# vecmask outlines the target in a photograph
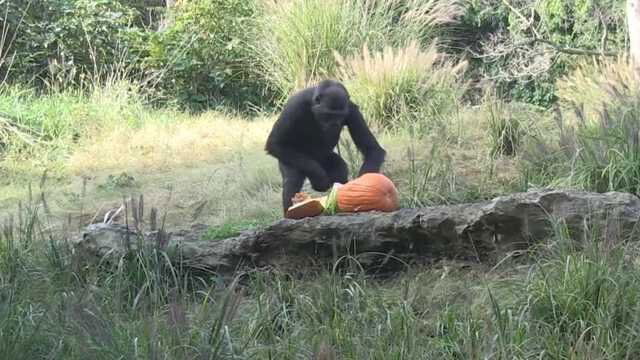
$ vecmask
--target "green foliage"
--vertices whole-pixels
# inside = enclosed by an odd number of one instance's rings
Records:
[[[256,48],[263,72],[270,86],[274,88],[280,101],[294,91],[323,78],[338,76],[338,66],[334,53],[347,57],[356,54],[362,50],[365,44],[373,51],[380,51],[385,45],[402,46],[411,40],[417,39],[424,45],[430,45],[435,37],[443,34],[443,28],[452,21],[459,9],[457,2],[434,0],[351,1],[321,0],[306,0],[302,1],[265,2],[264,16],[261,20],[261,38]]]
[[[227,222],[221,225],[217,226],[211,227],[203,237],[203,239],[208,241],[225,239],[239,235],[241,232],[245,231],[254,230],[264,225],[264,222],[259,221],[245,220],[235,221]]]
[[[256,47],[265,77],[281,98],[288,96],[291,91],[301,88],[318,78],[330,77],[335,74],[336,66],[332,51],[347,53],[360,46],[368,39],[369,32],[379,26],[379,17],[366,17],[355,3],[350,1],[320,0],[305,0],[297,2],[292,1],[265,3],[265,16],[261,22],[261,39]]]
[[[281,101],[292,91],[322,78],[337,76],[338,66],[333,55],[335,51],[344,56],[356,55],[366,45],[373,51],[380,51],[386,46],[401,47],[411,40],[418,40],[421,46],[429,46],[436,37],[449,53],[459,53],[461,49],[473,50],[468,75],[474,80],[494,82],[502,97],[547,107],[557,101],[555,81],[572,69],[576,56],[557,52],[547,44],[529,41],[537,37],[555,42],[561,47],[609,51],[625,49],[626,31],[623,2],[612,0],[599,1],[583,0],[512,1],[510,5],[482,0],[460,1],[426,0],[321,1],[317,0],[283,1],[198,0],[179,3],[168,15],[167,27],[157,29],[164,10],[162,1],[84,0],[17,0],[2,3],[8,10],[4,23],[8,26],[7,40],[1,54],[18,56],[0,64],[0,80],[9,74],[11,81],[30,81],[62,88],[85,85],[89,74],[92,78],[107,76],[116,69],[126,69],[127,79],[146,78],[145,91],[152,99],[170,103],[176,101],[197,109],[226,104],[244,110]]]
[[[567,166],[566,159],[556,142],[554,144],[554,134],[550,132],[547,134],[529,134],[528,141],[523,144],[518,165],[523,189],[521,190],[526,191],[531,187],[535,188],[539,188],[563,183],[562,179],[567,173]]]
[[[10,49],[3,49],[16,55],[10,75],[14,78],[47,82],[51,85],[66,87],[71,83],[81,81],[88,73],[97,76],[102,68],[132,66],[137,62],[136,48],[143,35],[138,28],[131,26],[135,15],[131,8],[124,6],[119,0],[45,0],[39,1],[19,0],[7,2],[8,9],[7,22],[9,29],[8,39],[15,38]],[[10,64],[4,63],[0,69],[0,73],[6,73]]]
[[[125,172],[123,172],[118,175],[109,174],[107,178],[104,183],[99,185],[98,188],[105,190],[112,190],[126,188],[133,188],[138,186],[138,183],[134,177],[130,175]]]
[[[566,227],[557,223],[553,244],[539,254],[537,268],[528,279],[522,290],[527,296],[527,300],[521,302],[522,306],[528,308],[531,321],[539,324],[536,330],[544,341],[544,346],[551,357],[598,358],[620,359],[638,356],[640,349],[636,338],[639,328],[636,322],[639,307],[638,298],[632,295],[640,290],[639,269],[634,259],[638,247],[623,241],[628,234],[621,234],[617,237],[601,238],[604,229],[592,224],[584,225],[583,243],[570,238]]]
[[[640,146],[638,138],[640,130],[637,120],[640,116],[639,87],[632,69],[625,57],[620,59],[592,64],[584,64],[557,83],[561,103],[556,112],[555,128],[537,136],[523,155],[522,168],[526,177],[541,185],[566,185],[597,192],[618,191],[628,192],[636,194],[640,194]]]
[[[632,98],[619,99],[616,103],[604,107],[601,113],[595,118],[588,118],[579,108],[575,111],[581,122],[574,131],[568,131],[565,138],[566,144],[565,150],[567,157],[574,160],[573,171],[573,181],[589,190],[602,192],[611,191],[621,191],[640,194],[640,143],[639,139],[640,127],[638,120],[640,113],[640,103],[636,95]],[[598,124],[588,124],[593,121]]]
[[[474,0],[467,3],[466,12],[462,17],[454,35],[458,43],[457,47],[472,50],[471,73],[475,79],[494,82],[502,97],[548,108],[558,100],[554,83],[573,69],[577,59],[586,55],[575,55],[558,52],[548,44],[532,41],[536,38],[553,42],[562,48],[572,48],[596,51],[620,51],[625,49],[626,26],[624,12],[624,2],[613,0],[600,1],[580,0],[563,1],[549,0],[535,2],[517,1],[510,1],[511,8],[503,2],[489,2],[481,0]]]
[[[59,142],[60,145],[73,143],[72,139],[86,133],[90,127],[98,127],[116,123],[130,123],[135,125],[137,111],[141,105],[141,98],[136,92],[137,88],[126,82],[120,82],[97,88],[87,95],[74,91],[59,92],[55,91],[48,94],[39,93],[32,89],[26,89],[19,87],[5,87],[0,92],[0,113],[5,114],[18,125],[30,129],[35,133],[39,134],[42,140],[50,143]]]
[[[182,3],[174,9],[169,28],[152,35],[148,47],[149,57],[145,60],[150,67],[163,73],[162,86],[182,103],[198,108],[208,107],[226,102],[236,105],[245,105],[246,101],[261,102],[257,97],[260,93],[261,87],[260,81],[253,69],[255,61],[250,51],[250,43],[255,38],[254,25],[256,13],[256,5],[254,0],[197,0]]]
[[[620,49],[624,48],[626,32],[625,11],[625,2],[616,0],[603,0],[599,1],[587,0],[572,0],[568,1],[554,0],[545,0],[537,3],[536,10],[540,17],[540,28],[548,39],[559,43],[563,45],[577,48],[596,49],[600,50],[602,45],[606,45],[610,49]],[[605,34],[606,44],[602,42]]]
[[[640,193],[640,144],[638,138],[640,127],[637,120],[640,115],[639,89],[632,70],[626,60],[622,59],[618,61],[608,61],[598,64],[581,66],[570,75],[558,83],[562,108],[557,111],[557,128],[559,136],[555,145],[553,138],[538,142],[535,156],[531,157],[538,170],[531,166],[532,174],[551,171],[553,182],[576,186],[583,189],[600,192],[613,191],[622,191],[636,194]],[[548,166],[540,166],[541,159],[547,159]]]
[[[83,92],[78,90],[52,91],[45,93],[17,86],[7,86],[0,89],[0,168],[9,168],[14,175],[22,171],[38,173],[44,169],[59,170],[60,165],[77,146],[97,132],[124,126],[132,130],[147,120],[160,121],[168,115],[161,115],[149,108],[144,106],[139,87],[125,81],[112,81]]]
[[[452,152],[453,143],[448,134],[442,131],[436,131],[432,136],[419,139],[408,139],[406,149],[400,154],[407,165],[391,170],[386,170],[387,175],[394,180],[400,192],[400,208],[411,208],[449,204],[464,203],[482,200],[488,195],[490,190],[481,185],[483,178],[475,183],[470,183],[461,174],[464,170],[456,166]]]
[[[0,237],[0,357],[15,359],[48,358],[81,359],[137,358],[182,359],[282,358],[287,359],[327,356],[350,358],[412,358],[456,359],[465,358],[537,359],[542,352],[552,358],[627,359],[640,355],[639,299],[640,277],[635,240],[624,243],[627,233],[616,237],[588,223],[570,238],[566,227],[552,220],[555,229],[551,238],[530,251],[531,267],[505,260],[486,274],[481,266],[449,262],[427,268],[414,268],[387,281],[368,276],[360,269],[355,256],[340,258],[333,271],[321,271],[303,275],[261,271],[246,272],[228,284],[214,274],[196,272],[171,261],[177,255],[166,249],[163,238],[131,239],[132,249],[119,256],[101,259],[100,264],[88,263],[85,254],[72,249],[49,224],[44,194],[40,192],[26,203],[13,218],[5,220]]]

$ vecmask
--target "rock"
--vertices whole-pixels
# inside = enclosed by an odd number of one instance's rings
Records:
[[[399,210],[391,213],[375,212],[312,217],[299,220],[284,219],[260,230],[248,231],[234,237],[221,240],[203,240],[207,225],[195,225],[190,228],[167,233],[149,232],[139,234],[120,225],[92,224],[74,241],[74,249],[88,257],[123,256],[129,247],[134,250],[142,246],[155,246],[167,251],[173,261],[189,267],[227,272],[243,266],[291,266],[299,268],[317,261],[331,261],[348,254],[360,256],[359,260],[366,262],[374,258],[385,258],[389,253],[400,259],[426,259],[443,258],[494,262],[509,251],[527,248],[533,244],[552,235],[554,226],[563,224],[572,238],[579,240],[585,237],[587,231],[596,231],[598,236],[605,236],[609,239],[620,239],[634,230],[640,216],[640,199],[631,194],[614,192],[601,194],[587,192],[550,190],[502,196],[486,202]],[[365,254],[378,254],[368,258]]]

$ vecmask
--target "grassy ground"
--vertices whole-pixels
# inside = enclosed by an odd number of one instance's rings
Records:
[[[171,266],[159,252],[132,252],[115,264],[85,267],[66,241],[85,225],[97,221],[128,198],[144,195],[145,208],[157,207],[171,228],[197,222],[211,224],[214,238],[257,224],[269,223],[280,218],[280,180],[275,159],[266,155],[262,147],[276,114],[258,114],[252,119],[215,111],[194,115],[171,108],[150,108],[146,97],[156,94],[117,67],[82,79],[80,87],[66,86],[62,77],[40,92],[21,86],[0,86],[0,359],[615,359],[640,358],[640,267],[636,241],[587,237],[579,249],[558,225],[555,235],[520,257],[508,256],[496,266],[441,261],[428,267],[412,267],[386,278],[367,276],[356,266],[339,271],[305,271],[301,274],[259,271],[242,274],[232,280],[209,273],[193,274]],[[270,85],[274,98],[285,98],[290,91],[324,77],[335,77],[347,84],[389,155],[383,171],[398,185],[403,207],[475,201],[536,186],[567,185],[596,191],[619,190],[640,193],[638,125],[640,89],[626,60],[594,62],[557,83],[562,116],[487,96],[478,106],[466,104],[469,87],[466,62],[441,54],[439,45],[455,45],[456,19],[465,13],[462,2],[421,0],[350,2],[346,1],[262,1],[258,17],[239,26],[209,29],[210,17],[228,2],[196,2],[180,16],[187,23],[208,25],[179,31],[217,40],[231,36],[231,43],[189,42],[195,59],[170,55],[168,82],[211,72],[211,64],[195,58],[227,59]],[[340,149],[354,175],[361,160],[346,135]],[[190,91],[213,85],[199,75]],[[237,32],[253,40],[235,44]],[[156,68],[153,76],[162,76],[166,70]]]
[[[184,218],[216,225],[248,218],[275,220],[280,214],[280,177],[275,160],[263,151],[264,143],[276,114],[263,114],[251,119],[215,112],[192,115],[170,110],[151,110],[132,100],[123,101],[121,97],[105,95],[101,93],[79,100],[76,95],[56,95],[56,99],[11,93],[0,99],[13,105],[4,109],[19,114],[25,123],[40,118],[60,117],[68,122],[58,132],[72,134],[72,128],[84,134],[78,140],[41,144],[8,154],[2,163],[7,175],[3,179],[0,203],[4,209],[11,209],[28,195],[28,182],[47,191],[50,209],[61,218],[73,217],[87,221],[98,218],[111,208],[118,207],[124,197],[144,195],[149,206],[164,207],[169,211],[169,224],[184,225]],[[408,131],[378,131],[379,140],[389,153],[384,170],[396,183],[401,193],[403,207],[476,200],[512,190],[518,183],[514,159],[506,157],[491,158],[486,135],[488,124],[475,108],[466,108],[444,120],[422,120],[434,129],[430,135],[414,134]],[[350,165],[352,176],[356,175],[361,159],[345,130],[340,151]],[[97,113],[98,108],[112,109],[107,113]],[[29,112],[21,110],[15,103],[22,104]],[[306,184],[305,190],[313,192]]]
[[[99,268],[80,264],[65,240],[83,225],[101,219],[107,210],[118,207],[125,197],[144,195],[146,208],[155,207],[167,214],[169,228],[202,221],[223,232],[278,220],[280,213],[280,181],[275,160],[264,154],[263,143],[276,115],[262,114],[253,120],[216,112],[192,115],[168,109],[153,110],[131,95],[118,95],[117,88],[91,95],[57,94],[36,97],[27,92],[4,92],[0,98],[1,110],[26,125],[45,120],[56,126],[40,128],[52,132],[33,145],[15,143],[2,161],[0,256],[0,358],[13,359],[446,359],[632,359],[640,355],[638,332],[640,276],[635,242],[593,237],[585,240],[583,248],[575,248],[559,226],[556,235],[521,258],[507,258],[497,266],[443,262],[427,267],[413,267],[390,278],[376,278],[360,273],[357,267],[338,272],[322,271],[293,274],[258,272],[243,274],[233,281],[210,274],[189,274],[166,263],[161,253],[133,253],[118,263]],[[524,190],[538,179],[523,174],[524,154],[500,155],[537,134],[552,138],[550,116],[490,98],[479,106],[459,106],[456,111],[397,130],[375,130],[390,155],[383,171],[397,183],[405,207],[480,200],[508,192]],[[359,159],[346,135],[339,149],[355,172]]]
[[[559,227],[556,235],[530,252],[525,259],[506,259],[497,267],[443,261],[428,268],[415,267],[389,278],[376,279],[359,272],[357,266],[337,272],[308,272],[299,276],[275,272],[255,272],[243,274],[229,283],[213,274],[189,275],[165,262],[160,253],[134,253],[115,264],[100,268],[82,266],[64,242],[54,241],[63,235],[48,228],[47,217],[38,213],[39,206],[23,206],[20,221],[3,228],[0,238],[0,357],[14,359],[261,359],[634,359],[640,354],[638,331],[640,276],[636,244],[607,241],[594,237],[585,240],[583,249],[576,248]]]
[[[101,220],[107,210],[117,208],[125,197],[145,195],[145,207],[167,212],[168,226],[186,226],[193,222],[205,222],[222,230],[272,222],[280,217],[280,180],[275,160],[264,154],[263,143],[276,115],[265,114],[251,120],[213,111],[196,116],[169,110],[151,110],[128,98],[115,96],[91,96],[79,99],[76,94],[35,97],[28,93],[9,93],[4,96],[5,111],[25,122],[56,118],[68,121],[56,130],[74,141],[38,143],[7,154],[2,163],[5,172],[0,197],[4,227],[0,240],[0,358],[22,359],[145,358],[157,359],[274,358],[308,358],[312,354],[339,353],[341,358],[387,358],[388,351],[400,358],[421,358],[425,354],[455,353],[437,339],[445,334],[443,316],[471,306],[485,290],[465,285],[500,278],[477,265],[443,264],[427,269],[414,269],[391,281],[376,281],[356,272],[344,274],[319,273],[293,278],[286,274],[248,273],[239,289],[210,274],[201,278],[187,277],[152,254],[139,254],[108,270],[81,267],[63,240],[84,224]],[[433,126],[434,133],[428,136],[407,132],[377,132],[381,142],[390,154],[384,169],[401,190],[403,207],[473,200],[511,189],[517,176],[512,159],[491,160],[488,151],[477,151],[483,143],[484,120],[477,118],[477,109],[469,108]],[[354,173],[361,163],[346,135],[340,149]],[[82,128],[80,139],[73,138],[73,128]]]

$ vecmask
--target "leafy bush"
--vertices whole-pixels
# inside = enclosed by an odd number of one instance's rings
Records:
[[[571,47],[602,50],[602,47],[613,49],[619,49],[624,48],[626,33],[625,2],[614,0],[602,0],[598,1],[582,0],[544,0],[536,3],[535,8],[540,17],[539,21],[543,36],[549,40]]]
[[[256,11],[255,0],[196,0],[180,3],[175,9],[169,28],[152,36],[149,46],[148,65],[164,74],[163,87],[183,103],[198,107],[203,107],[219,103],[226,99],[234,103],[252,100],[259,94],[260,84],[253,70],[254,61],[251,56],[249,43],[254,39],[253,24]]]
[[[626,29],[624,11],[624,2],[613,0],[598,1],[580,0],[561,0],[492,2],[484,0],[472,0],[467,3],[466,12],[461,18],[455,37],[458,43],[455,48],[470,50],[472,56],[471,67],[475,79],[494,82],[502,95],[511,99],[541,106],[548,107],[557,101],[555,82],[574,68],[576,59],[583,55],[570,54],[559,51],[555,47],[581,49],[598,53],[625,49]],[[543,41],[552,41],[552,45]]]
[[[16,79],[44,81],[52,85],[65,86],[78,81],[86,74],[95,74],[104,67],[113,67],[132,66],[137,60],[136,47],[142,37],[142,32],[131,24],[135,17],[134,11],[117,0],[47,0],[37,1],[19,0],[7,2],[7,11],[8,39],[15,38],[11,48],[3,50],[16,53],[11,75]],[[10,64],[4,63],[0,69],[0,74],[7,74]]]
[[[341,79],[345,82],[353,98],[362,108],[371,123],[383,128],[411,128],[420,132],[433,126],[434,121],[453,110],[458,103],[465,89],[461,76],[466,66],[465,61],[456,64],[443,59],[443,55],[438,53],[435,41],[424,51],[415,40],[398,49],[387,47],[382,51],[371,54],[367,46],[363,48],[362,53],[345,59],[338,54],[337,59]]]

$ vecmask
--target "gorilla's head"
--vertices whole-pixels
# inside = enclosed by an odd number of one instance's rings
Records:
[[[345,118],[349,112],[349,95],[346,89],[341,83],[334,80],[324,80],[315,87],[312,98],[312,111],[316,119],[325,131],[333,127],[338,127],[342,125]]]

